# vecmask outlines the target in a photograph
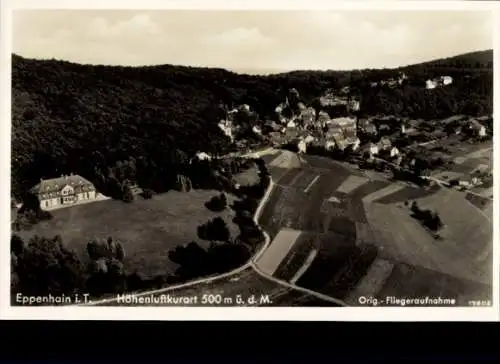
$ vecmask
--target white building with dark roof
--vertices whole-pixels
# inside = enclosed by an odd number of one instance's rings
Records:
[[[79,175],[71,175],[67,176],[62,176],[58,178],[42,180],[30,190],[40,200],[41,208],[45,210],[49,210],[64,207],[75,204],[85,202],[89,202],[97,199],[97,193],[96,189],[92,183]]]

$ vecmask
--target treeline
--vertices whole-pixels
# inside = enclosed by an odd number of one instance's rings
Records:
[[[425,81],[429,78],[429,74],[420,74],[410,75],[412,83],[404,82],[401,87],[393,88],[385,85],[361,89],[361,101],[360,116],[367,116],[380,114],[385,115],[393,115],[428,120],[448,117],[453,115],[460,114],[475,116],[488,115],[492,114],[493,101],[492,97],[493,81],[492,72],[476,71],[471,71],[470,77],[465,78],[463,72],[456,75],[452,84],[447,86],[429,90],[425,88]],[[443,75],[448,75],[454,72],[449,72]]]
[[[22,199],[25,191],[37,183],[40,178],[58,177],[62,174],[78,173],[98,185],[110,185],[111,194],[122,194],[126,188],[112,181],[114,175],[119,182],[120,162],[134,160],[141,180],[137,183],[162,186],[167,178],[174,180],[198,150],[214,155],[228,153],[236,148],[216,125],[225,112],[219,105],[235,106],[248,103],[258,116],[257,120],[237,121],[243,123],[257,122],[275,118],[275,107],[285,99],[290,88],[299,90],[301,99],[308,105],[313,105],[326,89],[350,86],[353,95],[361,98],[361,115],[381,113],[423,118],[445,117],[458,112],[466,114],[492,114],[492,50],[476,54],[459,56],[451,59],[393,70],[331,71],[320,72],[302,71],[266,76],[241,75],[220,69],[169,66],[133,67],[81,65],[63,61],[27,59],[14,55],[12,59],[12,189],[15,198]],[[370,83],[385,78],[396,77],[399,71],[407,72],[410,82],[400,88],[371,87]],[[424,81],[436,75],[448,75],[454,77],[453,84],[440,89],[426,90],[422,88]],[[478,59],[481,67],[476,68],[473,59]]]

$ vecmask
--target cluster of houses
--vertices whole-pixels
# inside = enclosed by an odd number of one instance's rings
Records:
[[[387,86],[391,88],[395,88],[400,86],[402,85],[404,81],[408,79],[407,75],[403,72],[400,72],[396,78],[390,78],[386,80],[382,80],[379,82],[371,82],[370,85],[373,89],[373,87],[382,86]]]
[[[387,86],[391,88],[395,88],[401,86],[408,77],[404,72],[400,72],[396,78],[390,78],[386,80],[382,80],[378,82],[371,82],[370,85],[372,87],[383,86]],[[449,85],[453,83],[453,78],[450,76],[441,76],[430,79],[426,80],[425,85],[426,89],[433,89]]]
[[[330,90],[320,97],[320,103],[322,107],[331,106],[345,106],[348,111],[359,111],[360,107],[360,102],[357,98],[349,96],[349,94],[345,95],[344,93],[336,94]]]
[[[426,82],[426,89],[434,89],[438,87],[441,87],[449,85],[453,83],[453,78],[450,76],[440,76],[440,77],[429,79]]]
[[[446,129],[451,130],[458,135],[466,132],[475,137],[480,139],[485,138],[488,136],[486,124],[492,123],[492,116],[485,116],[474,118],[462,115],[457,115],[446,119],[442,121]]]

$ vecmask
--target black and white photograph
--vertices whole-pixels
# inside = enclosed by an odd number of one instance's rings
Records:
[[[494,198],[494,85],[495,5],[491,2],[444,2],[435,10],[430,2],[372,1],[316,6],[312,0],[295,7],[261,7],[237,1],[230,7],[203,5],[152,8],[148,2],[106,2],[109,7],[73,8],[70,1],[53,1],[54,7],[18,6],[11,0],[3,13],[10,38],[2,46],[2,138],[3,197],[10,191],[10,210],[3,215],[2,233],[11,243],[2,245],[2,311],[24,309],[37,314],[48,307],[60,307],[90,316],[105,306],[129,320],[122,307],[157,309],[179,307],[194,310],[221,306],[220,319],[233,308],[246,308],[256,318],[255,308],[329,308],[342,321],[341,310],[370,308],[373,316],[392,310],[469,308],[491,314],[498,305],[498,251],[494,242],[498,205]],[[427,319],[421,310],[416,320]],[[429,320],[443,315],[429,314]]]

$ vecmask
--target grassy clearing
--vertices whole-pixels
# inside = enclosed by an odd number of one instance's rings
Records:
[[[259,171],[257,166],[253,165],[252,167],[248,169],[243,172],[236,175],[234,177],[235,182],[243,186],[253,185],[259,182]]]
[[[479,209],[481,210],[485,210],[488,206],[488,204],[492,202],[489,198],[480,196],[475,194],[467,193],[466,193],[465,197],[468,201]],[[492,219],[492,216],[489,216],[490,219]]]
[[[485,214],[465,199],[462,193],[452,190],[443,189],[438,193],[418,200],[420,206],[425,209],[430,209],[434,211],[438,211],[445,226],[440,234],[444,239],[449,241],[454,244],[469,255],[469,257],[474,257],[480,251],[484,249],[485,245],[490,245],[492,240],[492,223]]]
[[[176,246],[186,244],[192,241],[199,241],[202,245],[209,246],[197,237],[197,226],[206,222],[216,216],[221,216],[226,222],[233,238],[239,233],[238,226],[232,223],[233,213],[229,208],[221,213],[214,213],[205,208],[204,203],[219,192],[197,190],[186,193],[174,191],[155,196],[149,200],[139,199],[130,204],[114,200],[110,200],[53,211],[54,219],[36,224],[32,230],[18,233],[25,241],[36,234],[49,237],[59,234],[68,247],[85,256],[85,249],[88,242],[95,238],[104,238],[111,236],[122,243],[126,253],[125,266],[128,272],[137,272],[147,277],[159,274],[173,273],[178,265],[169,260],[168,251]],[[228,202],[231,203],[233,199],[228,195]]]

